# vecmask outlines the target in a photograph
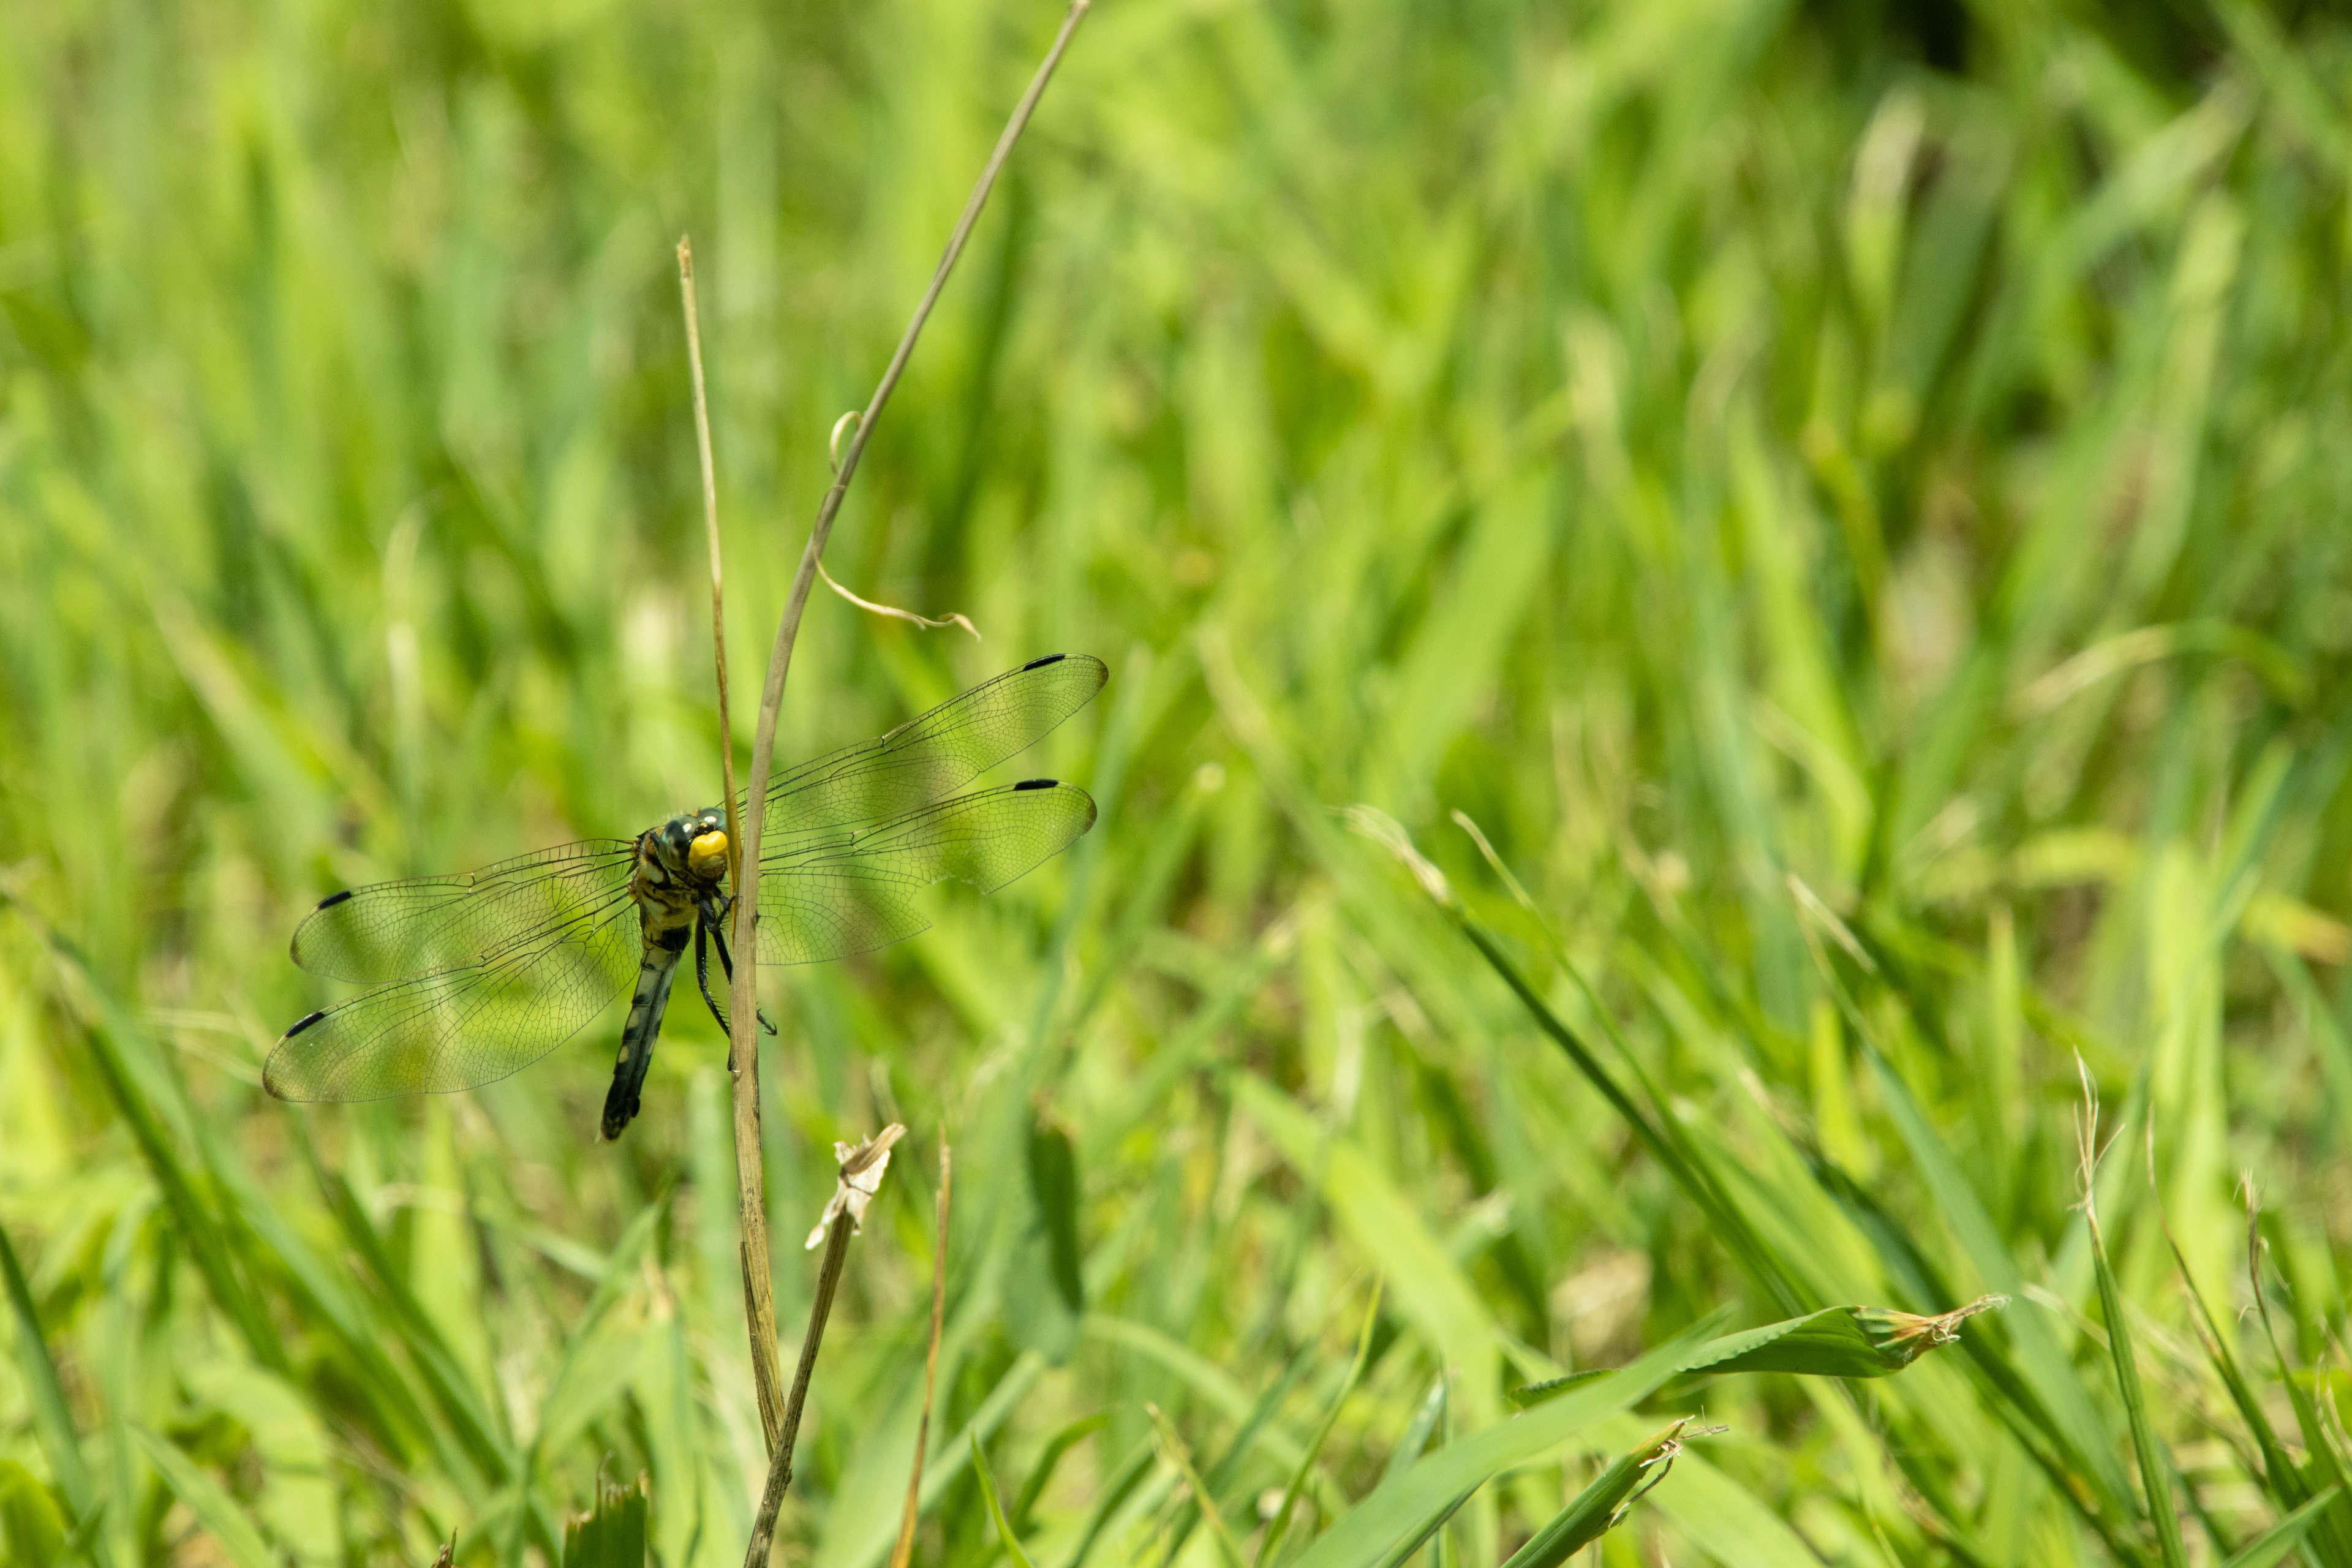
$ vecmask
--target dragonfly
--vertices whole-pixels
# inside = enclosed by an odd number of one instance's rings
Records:
[[[726,813],[717,806],[675,816],[633,838],[588,839],[504,860],[472,872],[378,883],[330,894],[298,925],[292,960],[310,972],[368,987],[294,1024],[274,1047],[264,1069],[267,1090],[288,1101],[352,1101],[469,1089],[507,1077],[553,1052],[625,994],[631,998],[600,1131],[616,1141],[634,1119],[673,985],[690,941],[700,994],[724,1031],[729,1022],[710,987],[708,956],[716,950],[725,979],[734,976],[724,931],[732,902]],[[874,739],[804,763],[769,783],[761,817],[759,962],[777,966],[830,961],[884,947],[928,929],[920,893],[950,879],[993,892],[1067,847],[1094,825],[1096,805],[1077,785],[1043,777],[959,794],[982,773],[1032,746],[1090,700],[1107,681],[1107,667],[1091,656],[1051,654],[992,679]]]

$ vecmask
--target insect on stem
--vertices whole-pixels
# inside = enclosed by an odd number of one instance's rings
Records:
[[[858,423],[817,514],[794,576],[766,671],[757,721],[747,794],[754,803],[764,803],[773,760],[775,731],[797,633],[835,519],[874,428],[1010,154],[1026,127],[1089,5],[1089,0],[1072,0],[1058,31],[997,141],[947,242],[942,257]],[[735,951],[740,956],[740,978],[730,990],[730,1036],[737,1068],[733,1092],[745,1291],[754,1334],[773,1345],[772,1288],[769,1278],[763,1176],[761,1170],[756,1069],[758,970],[757,920],[762,809],[754,806],[730,842],[736,854]],[[762,1421],[772,1447],[779,1435],[768,1421],[767,1381],[761,1382]],[[753,1352],[754,1373],[764,1379],[770,1354],[763,1345]],[[759,1305],[767,1302],[764,1329]]]

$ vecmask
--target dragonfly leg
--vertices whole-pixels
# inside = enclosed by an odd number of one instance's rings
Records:
[[[722,900],[716,913],[707,900],[703,908],[703,919],[698,932],[698,963],[702,963],[699,944],[702,931],[707,931],[711,942],[716,946],[724,975],[731,985],[733,979],[731,957],[722,934],[724,915],[732,908],[732,899]],[[763,1010],[754,1008],[761,1026],[771,1037],[778,1034],[777,1028],[766,1016]],[[706,978],[704,987],[706,1001],[710,998]],[[710,1002],[713,1011],[717,1013],[716,1002]],[[722,1029],[726,1026],[722,1017]]]
[[[697,977],[699,989],[707,1005],[724,1034],[731,1039],[731,1034],[726,1016],[716,1001],[709,983],[709,941],[713,934],[707,919],[697,922],[695,940]],[[729,977],[731,981],[731,965],[728,965]],[[722,963],[724,952],[722,945]]]

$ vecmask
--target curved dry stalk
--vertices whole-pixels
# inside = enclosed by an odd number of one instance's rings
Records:
[[[765,1223],[760,1116],[757,1094],[757,1023],[746,1030],[739,1016],[730,1029],[730,1068],[738,1089],[733,1106],[739,1183],[739,1232],[747,1323],[757,1401],[767,1451],[774,1452],[782,1419],[776,1327]],[[690,241],[682,236],[677,247],[690,368],[712,593],[714,644],[730,884],[740,889],[743,837],[733,769],[731,719],[724,636],[722,554],[718,521],[715,474]],[[747,1096],[740,1090],[747,1079],[754,1091]]]
[[[817,567],[819,577],[832,592],[853,605],[880,616],[899,619],[927,629],[942,629],[958,626],[973,637],[976,642],[984,640],[973,623],[961,612],[950,612],[945,616],[934,617],[866,599],[835,580],[820,560]]]
[[[798,629],[840,506],[877,421],[1001,173],[1091,2],[1073,0],[1056,37],[1009,119],[955,226],[937,268],[857,424],[813,527],[793,584],[767,669],[754,741],[749,792],[752,799],[763,800],[772,764],[774,732]],[[733,1032],[747,1038],[755,1021],[758,852],[762,814],[754,810],[746,822],[742,847],[742,876],[735,911],[737,949],[747,981],[730,996]]]
[[[1007,121],[956,223],[939,264],[843,454],[806,542],[776,635],[761,692],[747,793],[751,802],[764,803],[772,769],[776,728],[792,656],[807,600],[844,498],[870,436],[1006,162],[1089,6],[1089,0],[1073,0],[1050,47]],[[755,1377],[761,1381],[763,1429],[767,1429],[772,1455],[788,1458],[788,1438],[767,1423],[775,1339],[760,1131],[757,1039],[759,852],[764,811],[755,807],[729,837],[740,858],[735,868],[734,943],[739,976],[730,994],[730,1058],[743,1275]]]

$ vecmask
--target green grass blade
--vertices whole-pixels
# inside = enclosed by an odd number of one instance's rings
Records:
[[[1822,1559],[1784,1519],[1780,1511],[1735,1478],[1687,1449],[1676,1458],[1673,1481],[1646,1495],[1648,1504],[1696,1548],[1725,1568],[1818,1568]],[[1634,1443],[1647,1424],[1621,1415],[1596,1433],[1612,1445]]]
[[[1023,1486],[1009,1514],[1016,1529],[1024,1530],[1033,1522],[1033,1511],[1066,1455],[1079,1442],[1108,1426],[1110,1418],[1108,1412],[1099,1412],[1067,1424],[1050,1437]]]
[[[1236,1473],[1242,1469],[1262,1436],[1272,1440],[1275,1435],[1272,1423],[1285,1398],[1307,1370],[1318,1346],[1312,1336],[1300,1344],[1280,1373],[1258,1396],[1216,1460],[1209,1467],[1204,1478],[1210,1493],[1222,1500],[1227,1495]],[[1160,1552],[1160,1568],[1171,1568],[1201,1518],[1197,1504],[1189,1502],[1166,1531],[1167,1541]],[[1023,1510],[1016,1507],[1012,1514],[1017,1524],[1024,1519]],[[1031,1489],[1024,1484],[1024,1496]]]
[[[277,1568],[275,1558],[261,1531],[230,1494],[175,1446],[145,1427],[133,1426],[130,1430],[138,1447],[157,1469],[173,1493],[190,1509],[203,1530],[217,1543],[236,1568]]]
[[[1351,1140],[1330,1134],[1290,1098],[1254,1074],[1237,1073],[1232,1079],[1234,1103],[1256,1122],[1301,1177],[1319,1183],[1323,1195],[1366,1260],[1381,1270],[1395,1310],[1426,1339],[1445,1363],[1465,1372],[1457,1405],[1474,1429],[1490,1421],[1499,1406],[1490,1373],[1497,1352],[1496,1326],[1482,1296],[1438,1240],[1415,1205],[1372,1158]]]
[[[1776,1372],[1804,1375],[1862,1378],[1884,1377],[1905,1369],[1927,1351],[1957,1340],[1965,1319],[2006,1304],[2001,1298],[1985,1298],[1952,1312],[1931,1319],[1885,1308],[1839,1307],[1769,1325],[1714,1342],[1683,1370],[1689,1373]]]
[[[16,1359],[30,1397],[35,1434],[60,1491],[78,1514],[88,1517],[95,1500],[92,1484],[55,1363],[50,1354],[23,1267],[4,1228],[0,1228],[0,1265],[15,1321],[14,1341]]]
[[[1188,1444],[1155,1404],[1146,1406],[1166,1460],[1181,1478],[1199,1515],[1208,1521],[1227,1568],[1241,1568],[1241,1552],[1213,1493],[1201,1477]]]
[[[649,1500],[644,1476],[626,1488],[607,1482],[600,1483],[593,1510],[565,1522],[561,1568],[645,1568],[647,1552]]]
[[[232,1248],[213,1209],[205,1203],[173,1148],[164,1124],[166,1117],[184,1127],[194,1122],[183,1103],[156,1104],[150,1091],[173,1097],[176,1086],[154,1063],[155,1046],[111,991],[102,984],[75,944],[46,923],[27,915],[64,972],[72,978],[73,999],[82,1015],[83,1034],[109,1092],[141,1150],[214,1301],[236,1326],[256,1361],[282,1374],[291,1373],[282,1340],[233,1262]]]
[[[2042,1415],[2047,1436],[2060,1444],[2069,1468],[2099,1489],[2105,1508],[2113,1515],[2129,1515],[2128,1485],[2109,1447],[2109,1437],[2078,1375],[2057,1343],[2038,1308],[2030,1304],[2007,1317],[2002,1326],[2014,1350],[2015,1369],[2032,1395],[2029,1414]],[[1888,1110],[1941,1215],[1988,1288],[2011,1297],[2022,1290],[2024,1276],[1962,1170],[1927,1121],[1906,1083],[1874,1047],[1866,1053]]]
[[[2276,1506],[2292,1511],[2300,1510],[2311,1495],[2228,1345],[2168,1225],[2164,1231],[2192,1310],[2192,1322],[2209,1359],[2263,1458],[2260,1480]]]
[[[314,1163],[314,1171],[343,1237],[374,1281],[380,1301],[420,1374],[428,1394],[456,1435],[469,1461],[493,1487],[509,1483],[515,1472],[515,1458],[497,1430],[485,1398],[470,1384],[461,1363],[391,1258],[377,1230],[343,1178]]]
[[[2147,1511],[2166,1568],[2187,1568],[2187,1556],[2170,1487],[2171,1461],[2155,1431],[2137,1366],[2134,1339],[2095,1212],[2086,1206],[2094,1271],[2106,1326],[2109,1349],[2144,1488]]]
[[[2316,1495],[2282,1519],[2252,1542],[2231,1555],[2221,1568],[2272,1568],[2285,1558],[2312,1531],[2337,1494],[2332,1488]]]
[[[1289,1527],[1297,1504],[1349,1395],[1356,1390],[1369,1362],[1373,1331],[1379,1314],[1383,1288],[1376,1281],[1367,1304],[1349,1368],[1289,1479],[1274,1516],[1268,1522],[1252,1565],[1260,1568],[1278,1560],[1277,1554]]]
[[[1668,1458],[1668,1450],[1678,1447],[1678,1436],[1686,1422],[1680,1419],[1644,1442],[1622,1454],[1558,1514],[1537,1531],[1505,1564],[1503,1568],[1558,1568],[1569,1556],[1612,1529],[1651,1466]]]
[[[0,1459],[0,1545],[7,1548],[9,1563],[26,1568],[53,1568],[64,1553],[67,1536],[64,1518],[47,1489],[31,1473],[12,1460]]]
[[[1614,1373],[1561,1395],[1500,1425],[1470,1435],[1422,1459],[1348,1510],[1294,1563],[1293,1568],[1373,1568],[1387,1562],[1402,1543],[1420,1542],[1479,1487],[1506,1469],[1532,1461],[1654,1393],[1705,1343],[1713,1320],[1702,1321]]]
[[[1535,1022],[1604,1098],[1692,1201],[1699,1205],[1718,1239],[1730,1249],[1753,1279],[1784,1310],[1801,1310],[1805,1305],[1802,1295],[1734,1203],[1700,1161],[1689,1157],[1665,1128],[1670,1124],[1662,1113],[1655,1121],[1638,1106],[1576,1033],[1547,1005],[1502,951],[1490,932],[1457,911],[1457,925]]]
[[[2347,1532],[2345,1515],[2352,1506],[2352,1492],[2338,1463],[2336,1448],[2320,1412],[2310,1378],[2299,1374],[2289,1360],[2272,1314],[2262,1270],[2263,1246],[2255,1228],[2259,1215],[2249,1213],[2249,1246],[2256,1309],[2278,1370],[2278,1382],[2294,1414],[2306,1455],[2299,1473],[2305,1487],[2314,1492],[2333,1491],[2336,1499],[2325,1510],[2323,1535],[2333,1537],[2339,1554]],[[2289,1285],[2289,1306],[2300,1312],[2300,1305]]]
[[[990,1519],[993,1523],[1002,1543],[1018,1568],[1035,1568],[1023,1548],[1002,1507],[997,1489],[978,1434],[974,1432],[969,1443],[972,1468]]]

